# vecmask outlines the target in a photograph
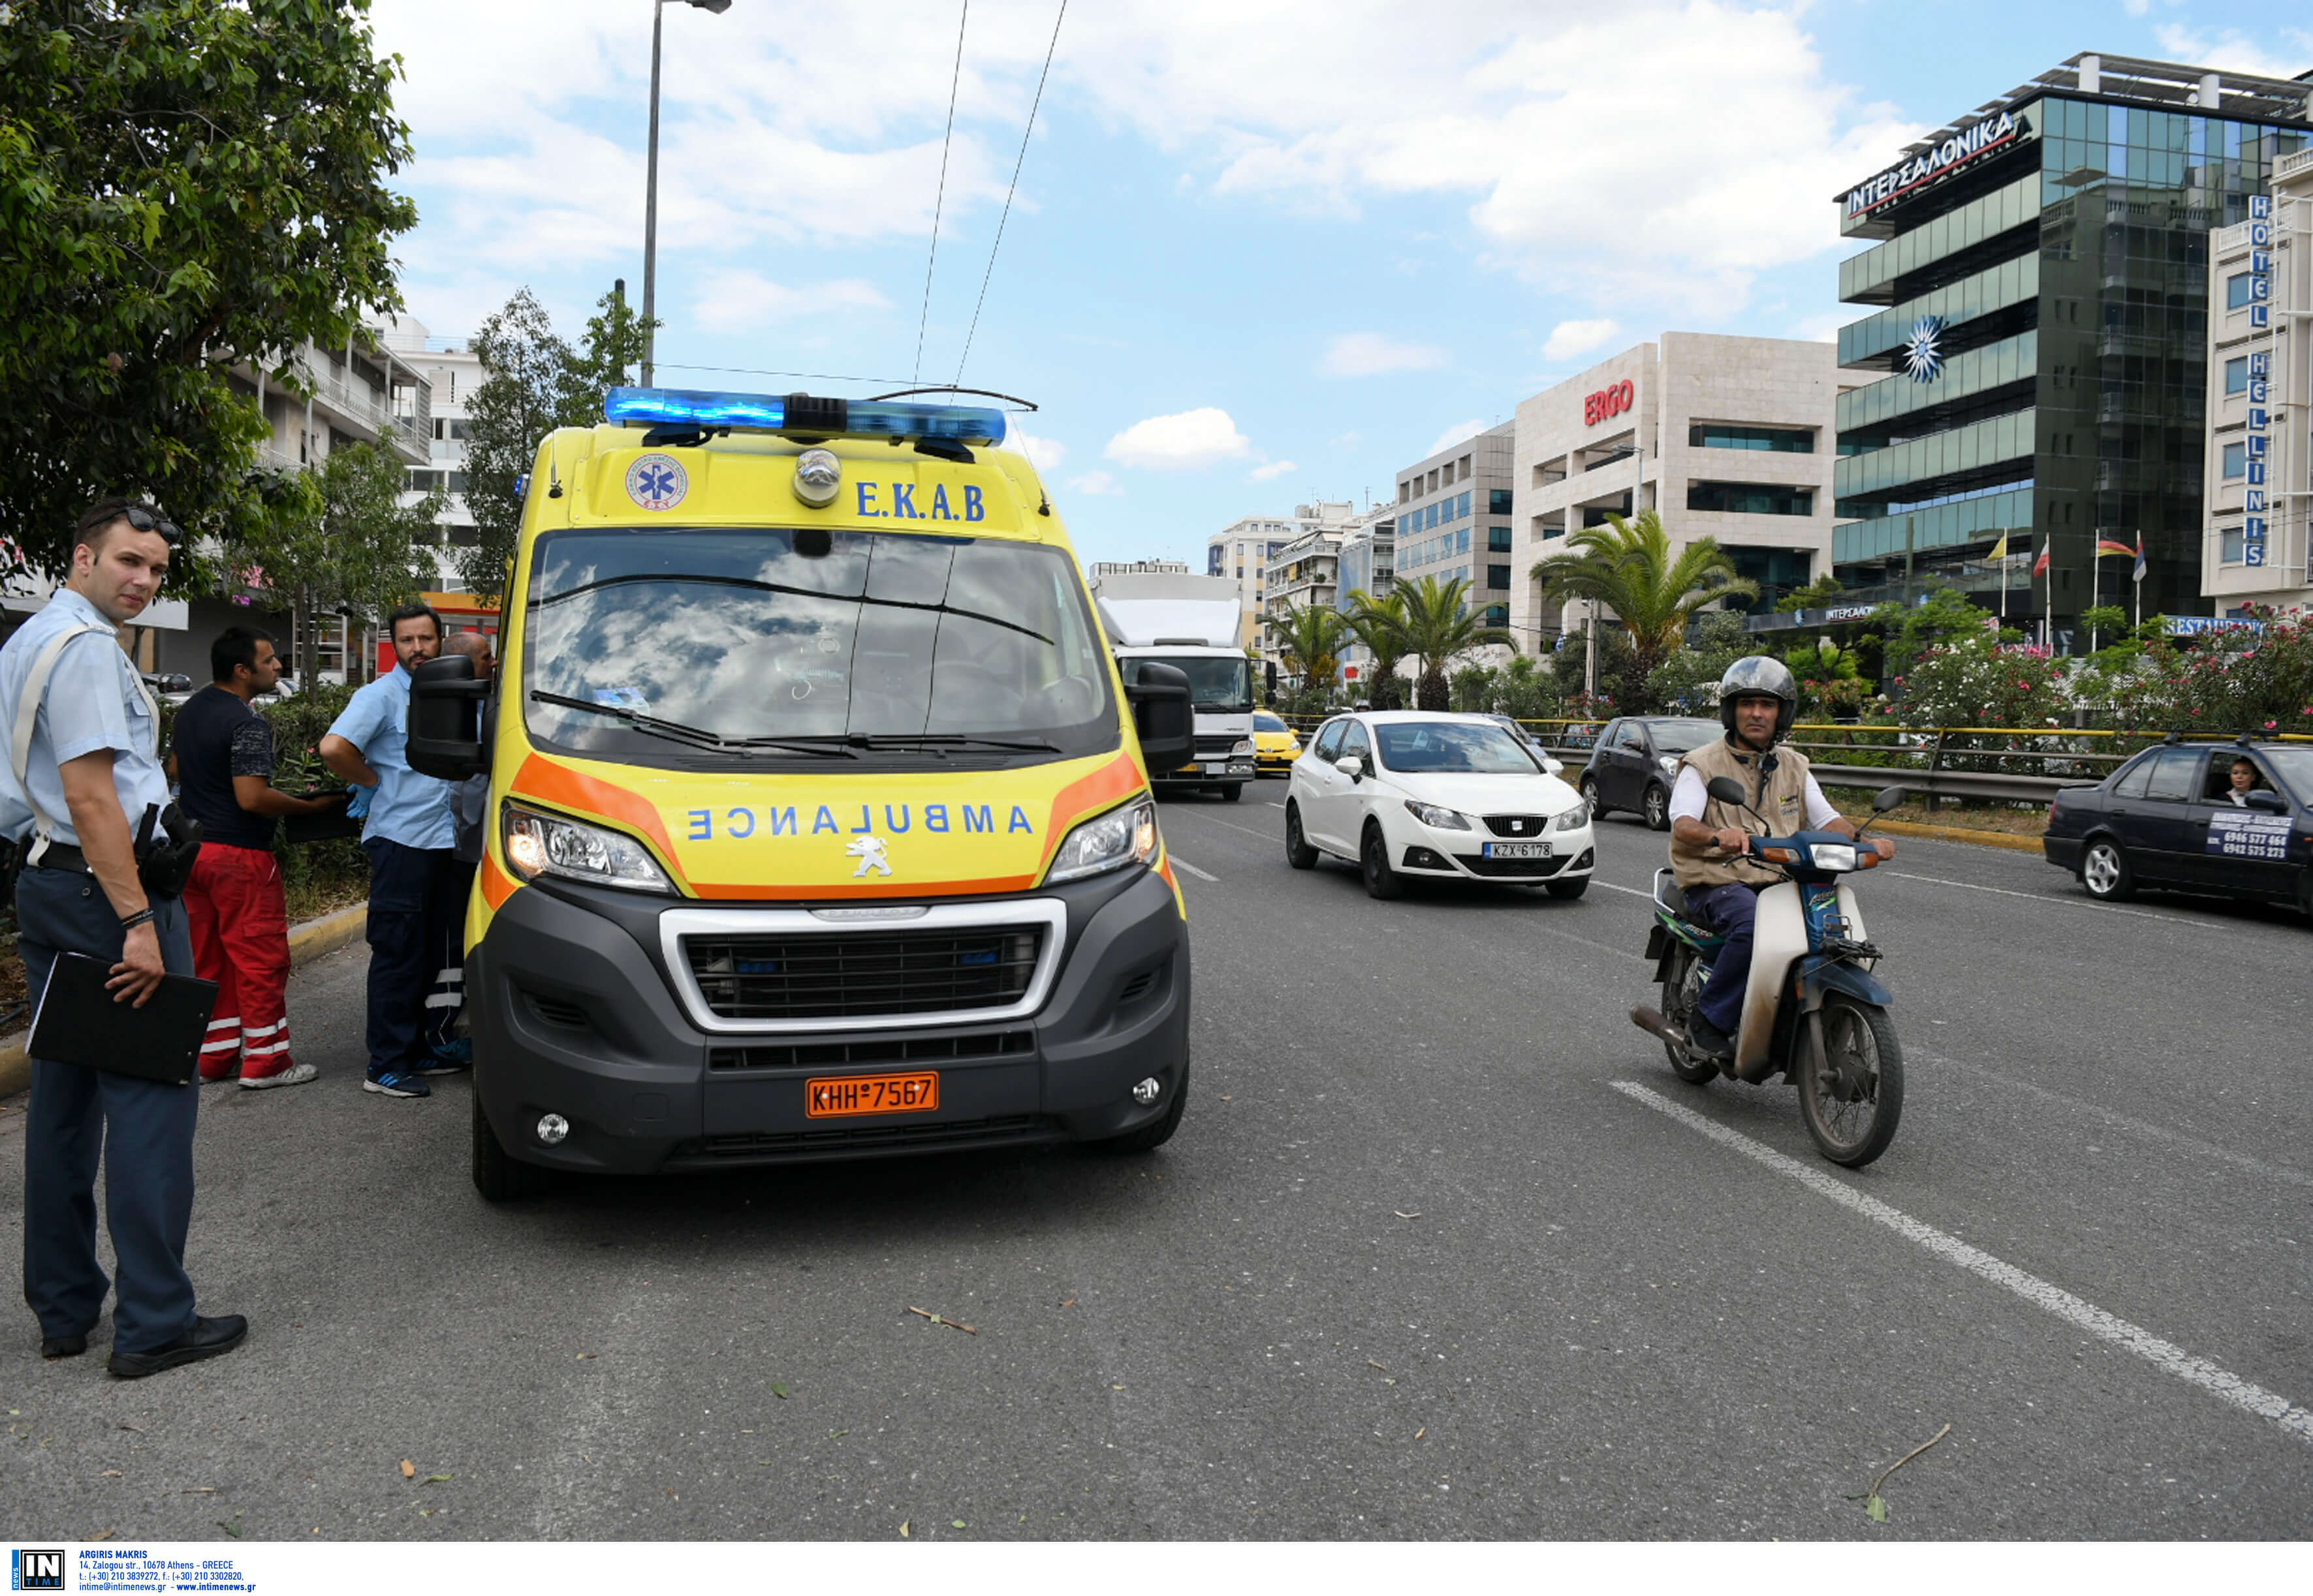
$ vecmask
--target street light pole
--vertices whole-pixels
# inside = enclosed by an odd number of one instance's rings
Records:
[[[645,388],[653,385],[655,324],[655,248],[663,16],[666,0],[655,0],[648,119],[646,229],[642,317],[645,328],[640,381]],[[717,15],[727,11],[732,0],[682,0],[686,4]]]

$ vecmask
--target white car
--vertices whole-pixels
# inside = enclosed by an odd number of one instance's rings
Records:
[[[1541,752],[1484,715],[1371,711],[1338,716],[1323,725],[1291,770],[1285,818],[1287,856],[1293,868],[1308,869],[1325,853],[1358,864],[1372,897],[1395,898],[1410,877],[1474,879],[1543,888],[1555,898],[1578,899],[1587,888],[1596,858],[1589,806],[1574,789],[1543,768]]]

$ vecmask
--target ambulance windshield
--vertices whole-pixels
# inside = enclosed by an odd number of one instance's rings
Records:
[[[767,762],[831,752],[919,767],[950,760],[1005,764],[1104,752],[1121,744],[1106,661],[1072,564],[1060,549],[1001,540],[782,529],[654,531],[565,531],[541,537],[534,552],[523,645],[524,712],[532,736],[543,745],[594,758],[685,765]]]

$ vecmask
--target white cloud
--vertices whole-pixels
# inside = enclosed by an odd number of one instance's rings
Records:
[[[1568,360],[1598,348],[1614,338],[1620,329],[1619,323],[1611,319],[1565,320],[1555,327],[1543,346],[1544,357],[1553,362]]]
[[[1437,346],[1393,341],[1376,333],[1361,332],[1341,335],[1332,340],[1319,368],[1324,374],[1335,377],[1361,377],[1403,371],[1432,369],[1447,364],[1447,351]]]
[[[1064,445],[1054,440],[1031,434],[1018,425],[1007,424],[1006,446],[1024,455],[1041,474],[1056,470],[1064,459],[1067,452]]]
[[[800,287],[787,287],[744,267],[710,272],[700,289],[691,312],[698,325],[709,330],[735,331],[766,321],[839,310],[882,310],[891,308],[885,297],[864,279],[846,278]]]
[[[1421,459],[1438,453],[1469,439],[1485,429],[1486,425],[1482,420],[1473,417],[1447,427],[1422,453]]]
[[[2247,35],[2234,28],[2214,37],[2184,25],[2165,24],[2154,30],[2168,59],[2251,75],[2286,79],[2293,78],[2313,63],[2313,31],[2293,28],[2278,29],[2262,36]],[[2267,47],[2285,40],[2293,53],[2287,57],[2272,54]]]
[[[1296,462],[1288,460],[1270,462],[1258,467],[1249,473],[1249,479],[1254,481],[1267,481],[1299,469]]]
[[[1094,470],[1069,479],[1067,487],[1073,491],[1088,495],[1098,496],[1121,495],[1124,490],[1118,485],[1111,473],[1102,470]]]
[[[1183,412],[1143,419],[1113,437],[1105,449],[1105,457],[1127,467],[1164,470],[1200,469],[1227,459],[1245,457],[1251,446],[1225,409],[1205,407]]]

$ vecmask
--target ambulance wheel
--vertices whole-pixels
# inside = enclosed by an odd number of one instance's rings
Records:
[[[552,1183],[552,1171],[543,1167],[517,1161],[507,1153],[488,1119],[478,1089],[472,1092],[472,1127],[471,1174],[476,1189],[488,1202],[505,1203],[543,1194]]]
[[[1177,1129],[1183,1116],[1188,1092],[1190,1074],[1188,1062],[1185,1058],[1169,1107],[1157,1119],[1144,1127],[1121,1136],[1104,1140],[1097,1144],[1105,1151],[1125,1154],[1141,1154],[1154,1151],[1170,1140]]]

